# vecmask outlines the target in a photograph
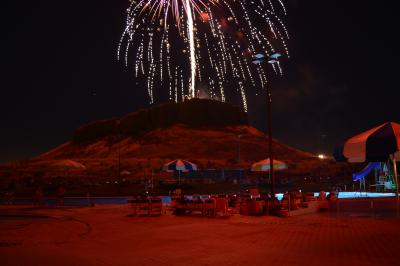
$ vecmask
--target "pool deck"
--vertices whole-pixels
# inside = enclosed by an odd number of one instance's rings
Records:
[[[268,216],[256,217],[236,215],[226,218],[179,217],[168,214],[157,217],[132,217],[129,205],[101,205],[103,206],[72,208],[33,208],[29,206],[0,206],[0,251],[1,265],[175,265],[360,265],[398,265],[400,260],[400,219],[393,217],[361,216],[337,216],[326,213],[318,213],[312,208],[291,212],[291,217],[281,218]]]

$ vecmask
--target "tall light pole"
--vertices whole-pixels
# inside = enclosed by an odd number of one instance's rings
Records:
[[[269,86],[267,86],[267,114],[268,134],[268,146],[269,152],[270,172],[271,187],[272,201],[272,207],[274,207],[275,195],[275,178],[274,173],[273,158],[274,158],[272,142],[272,98],[271,91]]]
[[[272,208],[274,208],[275,196],[275,181],[273,161],[274,153],[273,155],[272,136],[272,94],[270,86],[267,86],[267,113],[268,135],[268,148],[269,152],[270,172],[271,188],[272,204]],[[270,64],[274,64],[278,62],[278,58],[282,55],[276,52],[270,55],[264,54],[256,54],[252,61],[255,64],[263,64],[267,63]]]

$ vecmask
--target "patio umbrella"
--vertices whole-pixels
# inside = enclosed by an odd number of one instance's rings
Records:
[[[254,163],[251,167],[251,171],[258,172],[265,172],[270,171],[270,160],[268,157],[267,159]],[[286,163],[283,162],[275,159],[274,158],[273,163],[274,170],[284,170],[288,168],[286,164]]]
[[[40,162],[38,163],[38,167],[43,170],[49,173],[51,173],[50,176],[51,176],[57,173],[57,176],[64,175],[64,178],[68,176],[68,173],[72,172],[73,173],[82,173],[85,169],[86,171],[87,167],[81,163],[78,162],[70,159],[57,159],[59,160],[55,160]]]
[[[191,170],[195,171],[197,170],[197,166],[194,164],[190,162],[185,160],[178,159],[167,163],[163,165],[162,170],[165,171],[169,172],[180,171],[186,172]]]
[[[124,170],[120,172],[120,175],[123,176],[128,176],[132,174],[131,172],[127,170]]]
[[[178,159],[164,164],[161,170],[167,172],[174,172],[178,171],[179,175],[179,183],[180,181],[180,176],[181,172],[195,171],[197,170],[197,166],[194,164],[190,162],[185,160]]]
[[[391,159],[393,162],[397,196],[398,194],[398,181],[396,161],[400,159],[400,124],[392,122],[388,122],[361,133],[349,139],[334,149],[334,156],[337,161],[358,162],[382,162]]]
[[[49,164],[49,168],[52,170],[60,171],[77,170],[85,170],[86,168],[87,167],[82,164],[73,160],[67,159],[63,160],[56,160]]]

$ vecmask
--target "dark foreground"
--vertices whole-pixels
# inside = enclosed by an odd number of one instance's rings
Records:
[[[0,251],[1,265],[193,265],[374,265],[398,265],[400,261],[400,219],[363,215],[353,215],[339,216],[314,212],[302,213],[293,212],[291,217],[283,218],[265,216],[257,217],[234,215],[228,218],[178,217],[168,214],[157,217],[132,217],[130,207],[126,205],[113,205],[111,206],[97,206],[93,208],[63,208],[41,209],[24,206],[13,207],[0,206]]]

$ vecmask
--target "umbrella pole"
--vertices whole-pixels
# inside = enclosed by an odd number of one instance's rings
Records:
[[[395,158],[393,156],[393,160],[392,158],[393,162],[394,171],[396,186],[396,192],[398,199],[399,197],[399,193],[398,182],[397,167]]]
[[[392,157],[394,173],[394,176],[396,184],[396,188],[397,202],[397,215],[399,215],[399,186],[398,181],[397,168],[395,156],[393,155]]]

